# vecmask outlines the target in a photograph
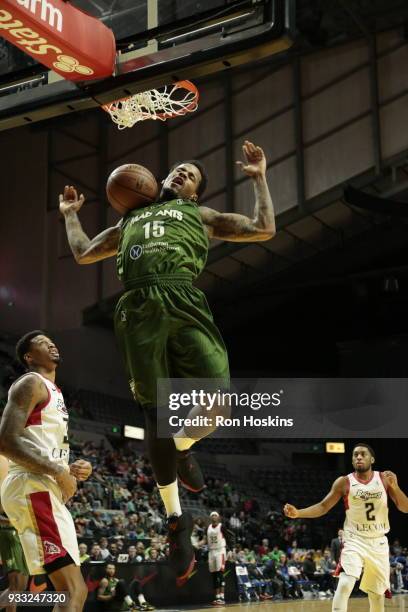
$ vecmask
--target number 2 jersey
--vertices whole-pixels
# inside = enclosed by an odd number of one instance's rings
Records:
[[[175,199],[161,203],[155,203],[143,208],[136,209],[129,211],[123,219],[117,257],[117,270],[119,278],[124,282],[126,289],[131,289],[133,285],[143,284],[143,280],[153,276],[173,278],[177,281],[177,275],[190,276],[191,280],[197,277],[204,268],[208,252],[209,240],[196,203],[189,200]]]
[[[40,378],[46,387],[48,393],[48,397],[43,403],[37,404],[29,416],[20,437],[25,445],[30,448],[38,455],[47,457],[51,461],[58,463],[68,469],[69,457],[70,450],[68,440],[68,414],[62,394],[59,388],[49,380],[43,376],[35,372],[30,372],[30,374],[34,374]],[[13,461],[10,461],[9,468],[9,474],[19,473],[23,472],[27,474],[30,470]]]
[[[345,508],[346,512],[346,519],[344,525],[344,530],[363,537],[370,538],[374,538],[383,536],[388,533],[390,529],[388,515],[388,509],[387,492],[380,472],[374,471],[371,480],[363,483],[354,473],[347,475],[348,483],[348,491],[344,497]]]

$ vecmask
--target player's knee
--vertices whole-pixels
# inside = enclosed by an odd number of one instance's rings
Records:
[[[347,603],[350,596],[353,590],[356,580],[354,577],[341,573],[333,601],[333,610],[338,612],[342,612],[347,610]]]
[[[81,581],[83,582],[79,585],[78,594],[78,601],[84,605],[88,595],[88,589],[84,581]]]
[[[229,402],[224,402],[226,403],[215,404],[211,410],[211,416],[216,417],[221,417],[225,419],[230,418],[232,410]]]

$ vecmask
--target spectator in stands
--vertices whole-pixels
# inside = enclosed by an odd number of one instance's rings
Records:
[[[341,550],[343,544],[344,538],[344,532],[341,528],[340,530],[339,528],[337,537],[332,539],[330,547],[331,549],[331,556],[337,565],[338,563],[340,558]]]
[[[283,582],[283,587],[284,597],[295,599],[299,598],[303,598],[303,594],[299,585],[296,577],[290,575],[289,570],[287,557],[284,553],[280,557],[279,563],[277,566],[277,574]]]
[[[154,562],[159,561],[161,556],[159,551],[155,548],[150,548],[145,558],[145,561],[150,562]]]
[[[101,539],[100,537],[99,544],[101,553],[103,560],[111,560],[111,556],[110,552],[108,548],[108,540],[106,537],[102,537]]]
[[[401,554],[402,550],[402,548],[399,539],[395,539],[392,544],[390,548],[390,550],[393,556],[398,556]]]
[[[259,549],[259,554],[261,557],[261,558],[269,553],[269,541],[267,538],[263,538],[262,541],[261,545]]]
[[[146,535],[144,530],[142,526],[140,525],[138,525],[135,530],[136,539],[141,540],[146,538]]]
[[[106,535],[106,528],[105,524],[102,519],[100,510],[95,510],[92,512],[92,516],[89,522],[89,529],[93,532],[94,536],[99,537],[102,535]]]
[[[138,562],[140,562],[144,561],[145,557],[145,546],[143,542],[137,542],[136,547],[136,551],[137,555],[136,558]]]
[[[333,573],[336,568],[336,564],[332,558],[330,550],[327,547],[324,551],[323,556],[320,562],[320,569],[322,573],[326,580],[322,583],[322,590],[326,591],[327,594],[331,594],[335,592],[334,584],[334,580]]]
[[[248,566],[248,575],[252,585],[254,588],[257,595],[260,600],[265,600],[273,598],[268,592],[268,582],[264,576],[262,569],[255,564],[250,563]]]
[[[286,556],[284,552],[280,550],[278,545],[274,545],[272,550],[268,555],[269,558],[273,559],[276,563],[280,563],[283,556]]]
[[[266,563],[262,565],[262,571],[264,576],[269,582],[269,590],[272,595],[276,598],[283,598],[284,588],[284,582],[278,575],[275,562],[273,559],[269,559]]]
[[[108,551],[109,555],[109,561],[113,562],[116,561],[118,554],[118,547],[117,542],[111,542],[109,545]]]
[[[90,561],[94,561],[92,562],[98,561],[102,562],[104,561],[100,548],[99,544],[95,543],[92,546],[90,553]]]
[[[240,532],[242,526],[241,521],[238,517],[236,512],[234,512],[230,518],[229,521],[229,525],[232,530],[236,532]]]
[[[90,560],[90,556],[87,551],[88,547],[86,543],[80,543],[79,546],[80,561],[81,565],[88,562]]]
[[[139,563],[136,547],[135,545],[130,545],[128,548],[127,552],[128,556],[128,561],[126,561],[130,564],[134,564]]]
[[[316,567],[315,563],[313,559],[313,553],[314,552],[310,551],[306,554],[306,556],[303,562],[303,568],[302,566],[303,573],[308,580],[313,581],[315,580]]]

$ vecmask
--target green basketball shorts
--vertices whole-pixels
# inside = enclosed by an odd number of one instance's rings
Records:
[[[15,529],[11,527],[0,527],[0,554],[5,574],[14,571],[29,575],[19,537]]]
[[[114,319],[116,337],[125,362],[131,389],[135,398],[144,407],[152,407],[157,405],[157,378],[217,378],[229,383],[229,368],[227,352],[219,331],[214,322],[204,294],[192,285],[189,275],[172,275],[158,277],[145,277],[139,281],[141,285],[130,289],[121,297],[116,307]]]

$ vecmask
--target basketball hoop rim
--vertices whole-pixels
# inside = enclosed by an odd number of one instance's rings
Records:
[[[163,119],[172,118],[185,114],[195,109],[197,105],[199,98],[199,91],[195,84],[188,80],[183,80],[179,81],[175,81],[172,85],[173,90],[180,89],[185,89],[190,92],[194,94],[194,97],[190,103],[184,107],[183,112],[174,113],[167,111],[163,113],[157,113],[157,118]],[[105,104],[101,105],[101,107],[105,112],[110,113],[111,108],[112,104],[116,104],[122,102],[124,102],[132,98],[134,96],[128,96],[121,98],[117,99]],[[146,91],[153,91],[153,87],[152,89]],[[138,95],[137,93],[132,95]]]

